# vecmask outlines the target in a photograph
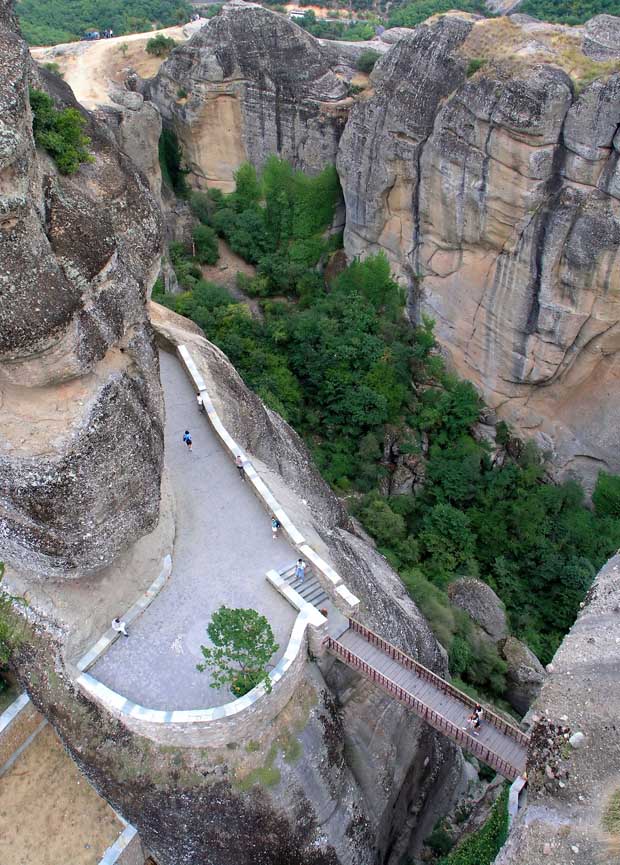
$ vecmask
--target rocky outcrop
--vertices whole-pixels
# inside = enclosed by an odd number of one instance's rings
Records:
[[[347,95],[347,86],[331,70],[329,53],[308,33],[282,16],[251,3],[231,2],[186,44],[174,50],[146,91],[159,108],[164,119],[177,133],[194,183],[201,185],[214,185],[227,190],[234,188],[233,171],[246,159],[261,167],[269,155],[277,153],[305,171],[317,172],[334,161],[339,137],[345,118],[339,106]]]
[[[620,77],[615,75],[595,81],[577,95],[567,74],[552,65],[491,63],[467,79],[465,59],[470,39],[479,38],[479,26],[448,16],[431,27],[420,26],[379,61],[370,77],[375,96],[354,105],[340,143],[338,165],[347,208],[345,247],[349,257],[383,249],[410,292],[409,312],[414,319],[426,312],[436,320],[436,333],[457,372],[474,381],[499,415],[529,435],[538,435],[545,449],[552,441],[559,474],[576,473],[592,488],[599,468],[619,469],[616,386],[620,342],[617,260],[620,236],[620,208],[617,179]]]
[[[526,713],[537,696],[546,677],[544,668],[534,653],[524,643],[512,636],[507,637],[499,643],[500,655],[507,664],[507,668],[505,699],[522,715]]]
[[[117,149],[108,131],[86,114],[86,131],[91,140],[92,161],[71,177],[60,175],[50,156],[34,147],[28,85],[49,91],[58,107],[77,107],[70,90],[57,77],[35,72],[27,47],[15,31],[8,6],[0,6],[0,390],[2,450],[0,454],[0,552],[5,561],[43,576],[78,576],[108,564],[119,551],[154,527],[157,521],[163,441],[157,359],[145,310],[146,297],[158,266],[161,235],[160,215],[141,175]]]
[[[543,729],[559,726],[570,731],[560,749],[564,771],[558,780],[544,765],[529,778],[526,807],[520,811],[505,847],[496,861],[496,865],[591,865],[617,862],[619,838],[605,829],[604,817],[619,786],[620,756],[617,723],[620,716],[620,690],[617,685],[620,678],[619,630],[620,626],[620,557],[615,556],[599,573],[577,620],[553,659],[552,669],[533,708],[532,718],[550,719],[551,725],[543,721]]]
[[[137,168],[145,175],[154,198],[161,204],[161,190],[162,180],[158,148],[162,127],[161,117],[153,103],[145,101],[140,93],[118,89],[111,92],[110,97],[114,105],[102,107],[99,112],[112,130],[120,150],[129,157]]]
[[[452,604],[468,613],[475,623],[479,625],[487,635],[496,641],[506,637],[509,632],[504,604],[490,586],[478,579],[464,577],[456,580],[449,585],[448,594]]]
[[[616,60],[620,58],[620,17],[606,14],[594,16],[585,24],[582,41],[582,48],[585,55],[596,61],[603,61]]]

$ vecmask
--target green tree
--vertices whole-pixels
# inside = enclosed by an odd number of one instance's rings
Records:
[[[201,223],[195,227],[192,232],[192,237],[195,248],[195,258],[202,264],[212,265],[216,263],[219,257],[217,236],[214,230],[210,227]]]
[[[235,186],[234,200],[236,208],[239,212],[253,207],[258,204],[262,196],[260,183],[257,176],[254,166],[250,163],[243,163],[234,174]]]
[[[596,515],[600,517],[611,517],[615,519],[620,519],[620,477],[609,474],[601,471],[598,476],[594,492],[592,498]]]
[[[42,91],[31,88],[29,92],[30,104],[33,114],[33,133],[37,146],[43,148],[51,155],[62,174],[74,174],[81,164],[94,161],[89,152],[90,140],[83,132],[86,120],[77,109],[71,108],[57,110],[51,97]]]
[[[229,685],[233,694],[238,697],[246,693],[260,683],[264,683],[267,691],[271,691],[271,682],[266,668],[272,657],[279,647],[274,638],[273,632],[266,618],[252,609],[232,609],[222,605],[213,615],[206,630],[213,646],[201,646],[204,662],[197,665],[197,669],[202,672],[209,668],[213,679],[210,687],[219,688]]]
[[[168,55],[177,45],[176,41],[172,38],[160,33],[146,41],[145,51],[153,56],[164,57]]]

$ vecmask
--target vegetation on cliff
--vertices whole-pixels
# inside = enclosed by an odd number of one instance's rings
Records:
[[[455,850],[446,857],[441,859],[439,865],[491,865],[494,861],[507,838],[509,825],[508,816],[508,789],[505,789],[496,801],[486,822],[477,832],[466,837],[465,841]]]
[[[388,23],[388,27],[414,27],[421,23],[431,16],[440,13],[444,13],[455,9],[465,12],[488,16],[490,12],[483,0],[458,0],[454,3],[449,0],[416,0],[416,2],[411,2],[404,5],[391,7]]]
[[[51,97],[42,91],[31,88],[29,92],[30,105],[33,113],[33,133],[36,145],[44,149],[51,155],[62,174],[72,174],[79,170],[79,165],[94,160],[89,151],[90,140],[84,133],[85,119],[76,108],[57,110]]]
[[[154,26],[165,27],[189,20],[192,12],[192,6],[185,0],[112,0],[102,4],[91,0],[18,0],[16,7],[22,33],[30,45],[51,45],[80,39],[86,31],[110,29],[117,35],[151,30]]]
[[[478,576],[490,584],[506,604],[513,632],[525,640],[546,663],[571,623],[598,568],[620,544],[620,525],[614,515],[620,504],[620,480],[602,475],[597,487],[594,512],[585,508],[582,488],[574,480],[557,486],[546,482],[544,459],[532,445],[524,446],[500,423],[495,448],[471,434],[483,407],[473,386],[448,373],[438,352],[430,319],[413,329],[403,316],[404,299],[383,254],[352,263],[326,284],[320,271],[334,242],[326,234],[337,198],[336,178],[330,171],[309,179],[273,158],[259,178],[248,165],[238,171],[236,192],[227,196],[215,191],[192,199],[193,208],[247,260],[258,264],[256,277],[239,282],[246,293],[263,298],[261,321],[251,316],[246,305],[234,302],[224,288],[199,280],[186,256],[174,263],[181,283],[190,291],[156,299],[194,320],[229,357],[247,383],[304,436],[325,478],[343,495],[395,567],[450,654],[451,671],[475,686],[501,695],[506,668],[495,648],[478,639],[468,615],[451,606],[445,589],[456,575]],[[388,481],[403,459],[419,467],[424,477],[411,493],[387,496]],[[398,442],[396,460],[385,442]]]

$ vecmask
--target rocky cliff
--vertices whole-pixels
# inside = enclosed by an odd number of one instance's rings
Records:
[[[157,358],[145,309],[146,297],[156,273],[161,239],[161,217],[142,176],[115,146],[109,133],[88,116],[86,130],[91,140],[92,163],[83,165],[75,176],[62,176],[47,153],[34,148],[28,86],[48,91],[59,108],[76,105],[69,89],[55,76],[40,76],[31,62],[26,45],[15,32],[9,7],[3,3],[0,9],[0,401],[0,545],[5,561],[43,576],[79,576],[108,564],[118,552],[154,527],[158,518],[162,447],[161,406]]]
[[[362,95],[348,99],[341,57],[282,16],[236,1],[173,54],[146,90],[178,133],[196,182],[231,188],[232,172],[244,158],[259,165],[274,151],[305,170],[316,171],[336,158],[346,205],[345,249],[349,257],[383,249],[408,292],[411,318],[429,314],[436,320],[436,332],[456,371],[473,381],[499,415],[552,453],[559,475],[578,474],[590,489],[600,469],[620,470],[618,443],[618,243],[620,236],[618,164],[620,111],[620,75],[607,52],[605,63],[591,59],[593,40],[602,40],[602,22],[581,29],[545,24],[520,16],[490,20],[452,14],[411,31],[399,28],[390,50],[379,60]]]
[[[175,49],[146,91],[158,106],[164,119],[173,126],[181,142],[185,158],[197,182],[219,186],[228,191],[234,188],[232,173],[244,159],[261,166],[270,154],[277,152],[304,170],[317,171],[334,161],[344,115],[339,107],[347,95],[347,87],[331,69],[329,52],[304,30],[283,17],[253,4],[234,2],[229,4],[186,44]]]
[[[526,805],[520,812],[506,846],[496,861],[496,865],[609,865],[619,862],[620,842],[617,803],[620,792],[620,738],[617,730],[620,707],[620,556],[615,556],[599,573],[576,623],[564,640],[553,661],[550,673],[532,713],[569,729],[570,739],[562,743],[557,761],[541,761],[537,771],[531,771]],[[554,777],[554,762],[562,768],[562,778]]]
[[[436,320],[439,339],[457,370],[477,384],[492,407],[521,430],[537,434],[543,449],[552,449],[561,472],[573,471],[592,483],[599,468],[618,469],[617,403],[620,291],[617,263],[620,221],[617,173],[620,75],[607,73],[579,92],[559,64],[492,58],[473,76],[468,57],[486,47],[480,32],[498,26],[496,22],[472,24],[458,18],[444,18],[432,27],[421,26],[380,61],[371,75],[375,95],[353,108],[340,143],[338,163],[347,208],[346,247],[350,255],[383,248],[409,289],[411,315],[429,314]],[[502,25],[510,47],[518,53],[517,25]]]

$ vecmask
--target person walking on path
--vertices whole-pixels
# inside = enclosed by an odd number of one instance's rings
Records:
[[[272,538],[275,542],[277,535],[277,533],[281,525],[280,521],[274,516],[271,521],[272,534]]]
[[[305,579],[305,575],[306,563],[300,557],[297,561],[295,569],[295,577],[303,583]]]
[[[115,632],[123,634],[127,638],[129,635],[126,629],[126,623],[117,617],[112,620],[112,628]]]
[[[185,430],[183,437],[183,441],[186,445],[189,451],[191,452],[192,450],[192,438],[190,433],[189,430]]]
[[[242,481],[245,481],[246,474],[245,471],[242,458],[240,454],[237,454],[235,461],[235,464],[239,472]]]

